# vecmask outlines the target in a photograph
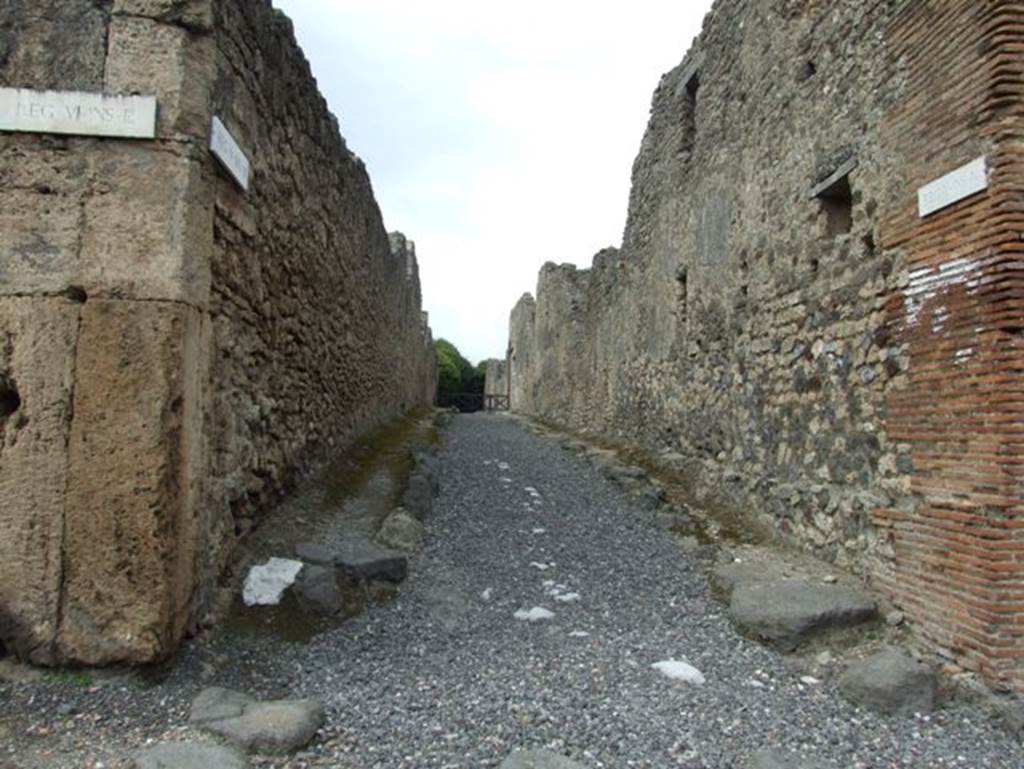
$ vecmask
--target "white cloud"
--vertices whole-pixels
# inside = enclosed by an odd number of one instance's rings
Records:
[[[419,3],[406,0],[273,0],[295,21],[296,33],[350,147],[366,161],[387,228],[401,230],[417,243],[425,301],[436,336],[449,338],[471,360],[504,355],[508,314],[520,294],[534,290],[538,268],[547,260],[587,265],[597,249],[620,243],[627,208],[630,172],[646,124],[651,95],[661,74],[682,60],[711,1],[634,0],[628,3],[524,0],[509,4],[446,0]]]

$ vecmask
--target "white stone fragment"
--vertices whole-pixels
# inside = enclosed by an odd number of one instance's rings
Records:
[[[573,592],[569,593],[561,593],[554,596],[554,598],[557,602],[564,603],[569,603],[578,602],[581,598],[580,594]]]
[[[535,562],[531,562],[530,566],[540,571],[546,571],[551,567],[545,563]]]
[[[493,593],[493,588],[486,588],[481,594],[481,598],[485,601],[490,601],[492,597]]]
[[[546,533],[546,529],[542,528],[534,528],[531,532],[535,535],[539,535],[544,534]]]
[[[801,682],[807,685],[811,686],[820,684],[821,682],[820,680],[812,676],[807,675],[800,678]]]
[[[570,637],[579,638],[585,638],[590,637],[590,633],[586,631],[573,631],[569,633]]]
[[[554,613],[547,609],[540,607],[535,607],[528,610],[520,610],[515,612],[514,616],[516,620],[531,622],[535,622],[547,620],[555,617]]]
[[[652,667],[660,672],[665,676],[671,679],[698,686],[703,685],[706,681],[704,675],[697,669],[691,665],[685,662],[676,660],[668,660],[652,664]]]
[[[262,605],[278,605],[285,590],[293,584],[304,564],[300,561],[277,558],[272,558],[265,564],[252,567],[246,579],[243,589],[243,600],[247,606]]]

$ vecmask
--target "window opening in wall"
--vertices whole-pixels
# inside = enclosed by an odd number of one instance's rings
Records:
[[[688,285],[687,268],[681,267],[676,271],[677,312],[677,316],[680,322],[686,321],[687,317],[688,293]]]
[[[685,88],[687,95],[687,100],[690,105],[695,106],[700,83],[699,72],[694,72],[686,84]]]
[[[740,285],[739,302],[741,306],[746,306],[749,293],[749,265],[747,253],[745,251],[740,254],[740,272],[741,280]]]
[[[839,166],[836,171],[812,188],[811,196],[819,201],[824,222],[824,230],[826,238],[833,238],[850,232],[853,224],[853,196],[849,176],[856,166],[856,159],[851,159]]]
[[[821,197],[822,210],[825,216],[826,235],[831,238],[844,234],[848,234],[852,228],[852,191],[847,176],[837,183],[829,194]]]
[[[694,71],[686,82],[684,88],[685,92],[682,119],[682,142],[684,151],[691,151],[695,141],[696,127],[697,96],[700,84],[699,72]]]

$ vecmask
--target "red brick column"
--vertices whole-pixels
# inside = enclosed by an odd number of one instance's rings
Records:
[[[909,487],[918,504],[915,510],[877,510],[875,520],[890,546],[890,558],[882,564],[875,579],[910,616],[928,646],[999,685],[1024,691],[1024,316],[1024,3],[1010,0],[951,0],[941,3],[907,2],[889,32],[893,56],[902,62],[907,94],[882,123],[879,139],[905,173],[906,193],[901,208],[883,217],[883,247],[904,256],[907,273],[903,288],[889,299],[888,323],[911,359],[904,387],[889,394],[886,429],[891,440],[910,445],[914,462]],[[916,189],[983,155],[988,158],[990,189],[924,218],[918,216]]]

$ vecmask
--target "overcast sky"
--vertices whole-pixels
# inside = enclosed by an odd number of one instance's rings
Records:
[[[537,271],[546,260],[587,265],[599,249],[620,243],[627,210],[631,166],[644,133],[652,94],[661,74],[679,63],[697,33],[712,0],[517,0],[509,3],[463,0],[273,0],[293,19],[299,40],[350,148],[366,162],[387,229],[400,230],[416,242],[425,299],[435,337],[449,338],[471,362],[505,355],[509,311],[521,295],[535,290]]]

